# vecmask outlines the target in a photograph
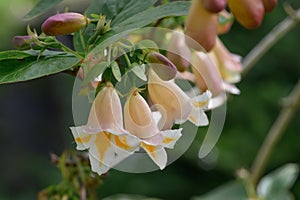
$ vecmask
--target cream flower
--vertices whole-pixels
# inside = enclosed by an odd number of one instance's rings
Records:
[[[92,105],[87,124],[88,125],[76,127],[71,127],[72,133],[75,139],[77,146],[77,150],[84,150],[88,149],[92,170],[100,175],[107,172],[112,167],[130,155],[136,150],[140,143],[138,138],[128,133],[123,127],[122,109],[120,100],[116,91],[111,83],[107,83],[97,95]]]
[[[141,142],[141,147],[146,151],[149,156],[154,162],[161,170],[166,167],[167,161],[167,154],[164,148],[173,148],[176,142],[181,136],[181,129],[160,131],[149,107],[147,103],[143,97],[139,94],[138,89],[134,89],[130,94],[125,104],[124,111],[124,116],[125,128],[131,133],[140,138]]]
[[[189,120],[197,126],[203,126],[208,124],[208,120],[206,115],[203,111],[207,109],[209,101],[211,97],[211,92],[209,91],[204,92],[201,95],[191,98],[185,94],[178,85],[175,84],[174,80],[166,81],[161,80],[154,71],[150,67],[148,75],[148,91],[151,99],[154,103],[157,108],[162,114],[162,118],[160,121],[160,125],[163,126],[163,129],[167,129],[171,128],[174,122],[178,123],[182,123]]]

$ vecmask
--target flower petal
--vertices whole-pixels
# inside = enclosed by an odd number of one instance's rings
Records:
[[[76,149],[79,150],[85,150],[89,148],[90,147],[92,143],[95,139],[94,135],[90,134],[88,134],[85,130],[85,126],[80,126],[78,127],[70,127],[71,130],[74,138],[77,145]]]
[[[154,162],[157,166],[158,165],[161,170],[165,168],[167,161],[167,154],[163,147],[161,146],[155,146],[147,144],[143,142],[142,141],[141,146],[145,151],[146,151],[149,156]]]
[[[194,108],[204,110],[208,109],[208,105],[210,100],[212,96],[212,93],[208,90],[200,95],[196,96],[191,99],[191,104],[192,104]]]
[[[197,126],[207,126],[209,123],[207,116],[203,110],[200,110],[196,108],[193,108],[193,109],[190,116],[189,117],[189,121],[190,121]]]
[[[162,146],[168,148],[172,148],[170,149],[174,148],[174,146],[177,141],[182,135],[181,133],[182,129],[181,127],[180,129],[170,130],[166,130],[161,132],[163,136],[163,139]]]

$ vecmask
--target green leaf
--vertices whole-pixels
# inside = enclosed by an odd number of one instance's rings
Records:
[[[140,65],[136,64],[138,63],[133,63],[133,67],[132,70],[136,76],[138,76],[141,80],[146,81],[147,81],[147,78],[145,72],[145,66],[144,64]]]
[[[80,59],[70,55],[59,55],[54,57],[52,56],[41,56],[38,61],[36,56],[31,56],[20,60],[14,59],[15,60],[9,59],[0,61],[0,84],[16,82],[29,80],[57,73],[71,68],[79,63]]]
[[[257,190],[258,194],[268,200],[274,200],[285,197],[285,199],[289,199],[290,195],[288,194],[288,190],[292,187],[296,180],[299,174],[299,166],[295,164],[287,164],[262,178],[262,179],[258,185]]]
[[[103,35],[97,43],[97,47],[92,50],[94,51],[98,51],[105,48],[109,45],[117,41],[131,32],[137,29],[145,26],[151,23],[152,22],[164,17],[173,16],[178,16],[187,15],[191,2],[183,2],[177,1],[179,2],[174,2],[146,10],[135,15],[129,18],[118,25],[119,26],[112,27],[112,30]]]
[[[112,72],[117,81],[119,81],[120,83],[122,76],[120,70],[120,69],[117,62],[113,61],[111,64],[111,66]]]
[[[32,56],[32,55],[23,51],[13,50],[9,51],[6,51],[0,52],[0,61],[4,60],[13,59],[23,59],[27,57]]]
[[[205,195],[199,197],[195,197],[191,199],[193,200],[222,200],[226,199],[231,200],[247,200],[247,194],[242,184],[242,183],[235,181],[234,182],[230,182],[217,188]]]
[[[85,51],[87,43],[88,43],[89,38],[95,34],[95,33],[94,29],[97,27],[93,24],[89,24],[85,29],[81,29],[78,31],[74,33],[73,40],[74,47],[76,51],[83,52]]]
[[[94,66],[93,67],[87,74],[87,75],[84,80],[82,84],[84,85],[87,84],[93,79],[103,73],[108,66],[108,63],[106,62],[102,62],[100,63],[99,63]]]
[[[50,0],[52,1],[46,0],[40,0],[36,6],[26,14],[24,18],[25,20],[29,20],[38,16],[49,10],[54,7],[58,4],[64,0]]]
[[[87,11],[88,14],[101,14],[106,15],[108,19],[112,19],[112,26],[115,26],[129,17],[134,15],[147,9],[154,4],[157,0],[145,0],[141,1],[133,0],[94,0],[91,4]]]

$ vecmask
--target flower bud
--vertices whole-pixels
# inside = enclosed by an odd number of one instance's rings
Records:
[[[277,0],[263,0],[263,4],[264,6],[265,12],[271,12],[276,5],[277,4]]]
[[[239,23],[243,26],[248,29],[253,29],[258,27],[261,23],[264,16],[264,6],[262,0],[238,0],[240,1],[232,0],[228,0],[228,5],[231,11]]]
[[[169,80],[173,79],[176,75],[177,71],[176,67],[168,58],[158,52],[152,51],[148,53],[146,58],[149,63],[154,71],[156,72],[161,79],[166,81]]]
[[[25,35],[27,36],[15,36],[13,39],[13,43],[16,48],[21,49],[25,49],[30,48],[30,44],[31,36]]]
[[[57,14],[48,18],[42,25],[42,30],[46,35],[55,36],[69,34],[77,31],[85,26],[90,23],[90,22],[89,18],[81,14],[77,13],[69,12],[70,13],[65,13]]]
[[[225,9],[226,7],[227,0],[202,0],[202,3],[205,9],[210,12],[217,13]]]
[[[186,26],[186,33],[190,38],[194,40],[201,45],[206,51],[210,51],[213,48],[217,34],[218,17],[216,13],[212,13],[206,10],[203,6],[200,0],[193,0],[189,12],[187,19]],[[198,51],[204,50],[200,47],[201,46],[194,44],[196,43],[188,39],[186,39],[186,42],[188,46]]]

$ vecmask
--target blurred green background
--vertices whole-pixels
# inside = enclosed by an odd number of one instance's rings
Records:
[[[139,194],[167,199],[187,199],[192,196],[203,194],[235,177],[236,170],[242,167],[249,168],[262,141],[279,112],[281,99],[288,95],[300,76],[300,56],[299,52],[300,40],[300,25],[289,33],[270,50],[243,79],[238,85],[242,92],[240,96],[231,96],[227,105],[227,116],[225,126],[220,139],[210,158],[202,161],[196,157],[206,128],[200,128],[197,138],[187,152],[178,160],[164,170],[143,174],[130,174],[113,170],[105,180],[103,186],[98,190],[99,198],[119,193]],[[74,79],[67,75],[61,74],[27,82],[0,86],[0,144],[2,148],[0,155],[1,160],[0,171],[0,200],[26,200],[36,199],[37,193],[48,185],[60,182],[60,175],[58,169],[50,163],[49,153],[53,152],[59,154],[65,149],[75,147],[68,127],[73,125],[71,102],[72,90]],[[40,25],[47,15],[57,12],[54,10],[34,20],[26,22],[21,19],[31,9],[36,1],[32,0],[0,0],[0,17],[1,21],[0,36],[0,50],[13,49],[11,42],[13,36],[25,34],[25,27],[29,22],[33,28],[39,29]],[[280,1],[273,13],[267,14],[261,27],[256,30],[246,30],[236,23],[229,34],[222,36],[223,41],[231,51],[244,56],[279,22],[285,18],[286,14]],[[270,171],[287,163],[300,163],[300,157],[300,112],[297,111],[285,134],[276,147],[267,168]],[[82,11],[87,5],[89,1],[67,1],[57,9],[64,10],[67,4],[70,11]],[[298,180],[293,188],[296,198],[300,200],[300,181]]]

